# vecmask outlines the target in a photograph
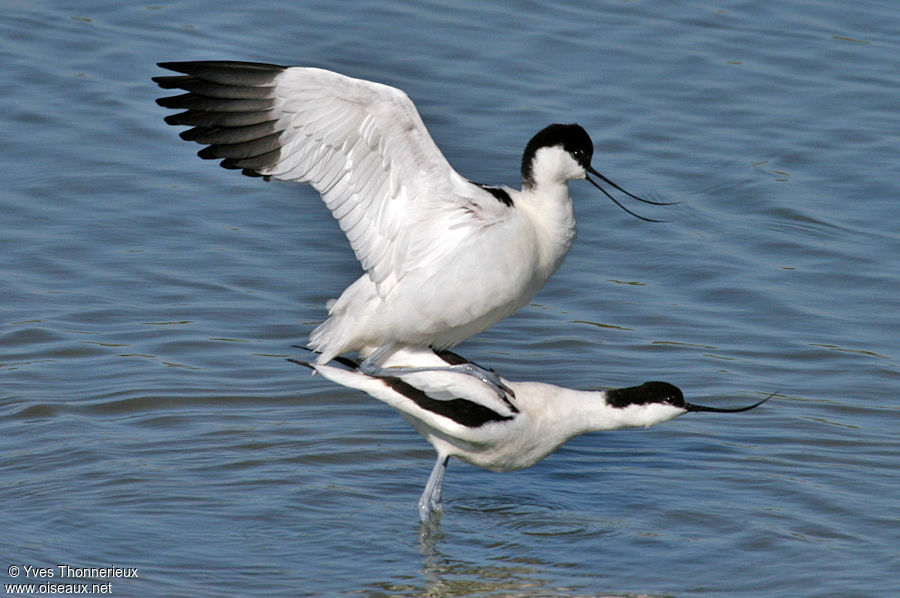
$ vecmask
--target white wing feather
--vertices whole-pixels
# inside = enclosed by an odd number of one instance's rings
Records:
[[[355,79],[322,69],[294,67],[281,72],[274,81],[276,128],[281,130],[281,146],[278,162],[257,171],[275,179],[308,182],[318,191],[346,235],[359,262],[375,284],[379,295],[385,298],[406,273],[437,260],[454,249],[466,231],[447,236],[449,227],[465,222],[479,228],[500,217],[501,203],[456,173],[435,144],[411,101],[403,91],[381,84]]]
[[[187,110],[165,118],[171,124],[195,127],[182,133],[182,138],[209,145],[198,153],[201,157],[222,159],[223,166],[282,180],[308,182],[318,191],[336,219],[381,298],[385,298],[404,276],[416,270],[430,268],[440,272],[440,260],[449,255],[473,232],[504,219],[505,206],[484,189],[467,181],[453,170],[431,138],[413,103],[404,92],[390,86],[352,78],[323,69],[222,61],[164,63],[160,65],[186,75],[153,78],[163,89],[183,89],[189,93],[157,99],[159,105]]]

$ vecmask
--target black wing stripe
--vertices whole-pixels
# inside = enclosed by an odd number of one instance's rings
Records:
[[[460,398],[448,400],[437,400],[430,397],[423,391],[395,377],[385,377],[381,378],[389,387],[410,399],[421,408],[436,414],[450,419],[461,425],[472,428],[478,428],[489,423],[511,420],[515,416],[505,416],[485,406],[475,402]]]
[[[448,350],[442,350],[440,351],[435,351],[435,354],[451,366],[455,365],[470,364],[474,365],[486,371],[492,371],[460,355]],[[504,395],[501,398],[513,413],[518,413],[519,411],[517,407],[513,404],[508,396]]]

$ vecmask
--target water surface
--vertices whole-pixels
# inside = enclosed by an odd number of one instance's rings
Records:
[[[6,583],[36,581],[10,575],[10,566],[137,566],[138,579],[110,580],[117,596],[326,595],[407,596],[762,596],[885,596],[896,592],[900,557],[897,388],[900,293],[897,174],[900,17],[885,2],[679,3],[654,2],[462,3],[453,11],[436,2],[257,2],[252,7],[199,0],[170,4],[67,2],[9,3],[0,15],[2,170],[0,181],[0,556]],[[780,393],[762,408],[742,415],[693,414],[652,429],[581,436],[531,470],[499,475],[451,462],[440,529],[420,535],[414,505],[432,465],[432,450],[394,411],[368,397],[330,384],[285,361],[324,315],[323,305],[359,274],[343,235],[311,189],[246,178],[198,159],[155,104],[157,61],[216,58],[321,66],[402,87],[414,99],[433,136],[457,170],[473,180],[517,185],[519,154],[532,133],[551,122],[580,122],[595,139],[594,167],[635,193],[682,204],[669,208],[635,207],[664,224],[649,224],[627,216],[585,183],[572,183],[580,235],[566,263],[528,308],[457,348],[512,379],[533,379],[579,388],[624,386],[660,378],[681,386],[690,401],[727,405]]]

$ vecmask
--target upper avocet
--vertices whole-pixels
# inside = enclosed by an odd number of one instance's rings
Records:
[[[447,349],[482,331],[524,306],[562,263],[575,237],[575,221],[567,181],[586,178],[626,211],[588,173],[635,199],[591,167],[593,144],[583,128],[575,124],[553,124],[540,131],[527,144],[521,163],[522,190],[474,183],[456,173],[434,143],[411,100],[399,89],[319,69],[240,62],[170,62],[159,65],[185,75],[153,78],[164,89],[183,89],[189,93],[158,99],[160,106],[186,110],[165,119],[169,124],[191,126],[180,137],[209,146],[198,152],[202,158],[222,159],[221,166],[268,178],[308,182],[318,191],[347,236],[365,274],[328,304],[329,318],[312,332],[308,346],[320,354],[316,363],[326,363],[338,355],[357,350],[367,372],[374,373],[399,346]]]
[[[649,427],[691,411],[738,412],[754,408],[773,396],[748,406],[736,408],[717,408],[687,403],[678,387],[665,382],[648,382],[636,387],[599,391],[580,391],[537,382],[501,381],[513,391],[502,397],[473,377],[454,372],[435,371],[447,366],[467,363],[464,358],[449,352],[436,352],[401,348],[385,360],[385,366],[400,371],[416,371],[395,376],[373,377],[359,370],[355,361],[337,358],[345,367],[328,364],[310,364],[297,360],[290,360],[309,367],[333,382],[365,392],[395,408],[437,450],[437,460],[419,502],[420,519],[427,521],[435,511],[441,509],[441,486],[450,456],[493,471],[507,471],[530,467],[576,436],[590,432],[631,427]]]

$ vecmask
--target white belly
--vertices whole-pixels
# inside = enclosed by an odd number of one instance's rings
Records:
[[[312,333],[310,346],[321,352],[320,364],[343,352],[357,351],[364,357],[383,345],[391,343],[438,348],[449,348],[497,323],[528,303],[562,262],[574,237],[574,221],[563,233],[548,237],[521,213],[508,221],[469,238],[449,253],[447,259],[407,273],[386,297],[381,298],[366,274],[347,289],[331,308],[331,318]]]

